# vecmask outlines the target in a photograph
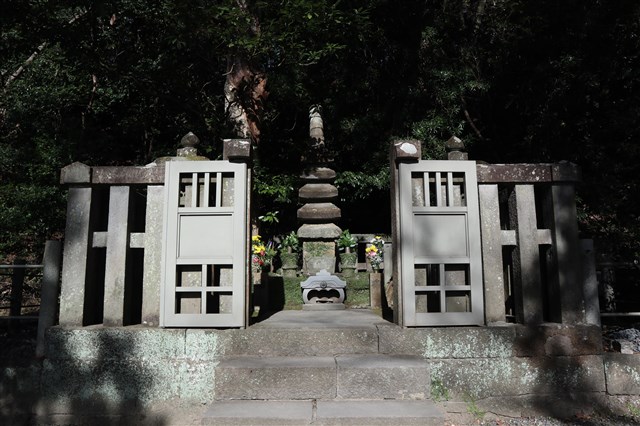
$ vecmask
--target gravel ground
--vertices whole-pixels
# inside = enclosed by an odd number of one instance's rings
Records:
[[[474,424],[492,426],[601,426],[624,425],[640,425],[640,422],[628,417],[606,416],[595,416],[587,418],[563,420],[543,417],[492,420],[487,422],[484,421]]]
[[[473,425],[488,426],[605,426],[640,425],[640,398],[636,396],[625,396],[621,397],[610,397],[609,401],[611,413],[594,413],[590,415],[579,415],[572,418],[562,419],[544,416],[522,417],[517,418],[509,417],[497,416],[491,413],[486,413],[481,419],[475,418],[468,413],[447,413],[445,416],[445,426],[469,426]]]

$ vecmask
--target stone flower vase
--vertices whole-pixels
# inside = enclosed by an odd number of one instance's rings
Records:
[[[344,276],[354,276],[357,262],[357,253],[351,253],[350,249],[346,247],[346,251],[344,253],[340,253],[339,258],[340,256],[340,265],[341,271]]]
[[[295,277],[297,273],[298,269],[298,261],[299,257],[298,253],[287,252],[280,254],[280,258],[282,263],[282,272],[284,277]]]

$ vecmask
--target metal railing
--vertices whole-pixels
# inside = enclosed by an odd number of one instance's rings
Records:
[[[9,305],[0,306],[0,310],[5,311],[9,311],[8,315],[1,315],[0,319],[12,319],[19,318],[23,320],[27,319],[34,320],[39,317],[32,315],[22,316],[22,308],[31,308],[40,307],[40,304],[23,305],[23,295],[25,283],[25,278],[35,278],[42,274],[43,264],[34,265],[25,264],[20,259],[10,265],[0,265],[0,276],[11,277],[11,281],[9,297]],[[31,274],[28,274],[29,270],[41,270]]]
[[[36,351],[36,357],[44,357],[44,342],[45,330],[56,323],[60,277],[61,255],[61,241],[46,241],[42,265],[21,264],[19,261],[12,265],[0,265],[0,271],[7,270],[12,270],[12,277],[9,316],[0,316],[0,318],[12,320],[38,320]],[[22,308],[27,307],[22,305],[25,272],[31,269],[41,269],[42,273],[39,316],[21,316]]]

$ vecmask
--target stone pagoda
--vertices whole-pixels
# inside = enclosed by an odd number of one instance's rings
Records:
[[[333,202],[338,198],[338,189],[333,185],[336,175],[334,170],[328,167],[332,160],[325,146],[323,124],[320,106],[312,106],[309,111],[310,123],[310,134],[308,156],[303,159],[304,167],[302,175],[303,185],[299,191],[299,200],[305,204],[298,209],[297,216],[301,225],[297,232],[303,248],[303,272],[307,274],[315,274],[323,270],[333,273],[336,269],[336,248],[335,241],[339,236],[342,230],[335,224],[341,219],[341,211]]]

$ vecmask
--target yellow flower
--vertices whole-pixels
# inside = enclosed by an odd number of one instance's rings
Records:
[[[366,251],[365,249],[366,253],[367,253],[371,252],[376,253],[378,252],[378,248],[376,246],[372,245],[368,247],[367,246]]]
[[[257,245],[253,247],[253,253],[256,254],[260,254],[266,250],[265,246],[263,245]]]
[[[260,242],[261,238],[261,236],[259,235],[255,235],[253,236],[252,237],[252,242]]]

